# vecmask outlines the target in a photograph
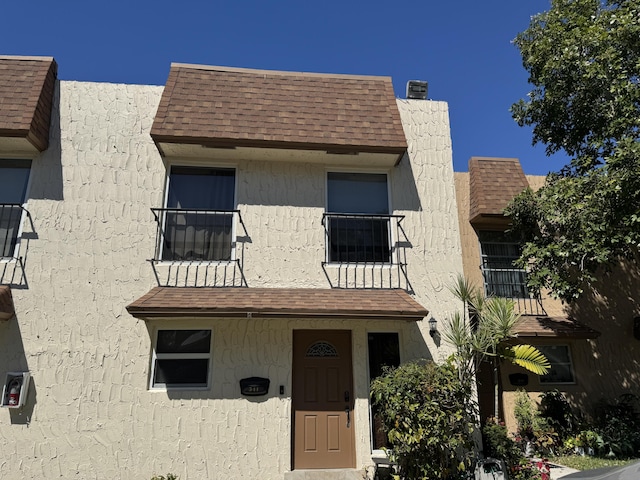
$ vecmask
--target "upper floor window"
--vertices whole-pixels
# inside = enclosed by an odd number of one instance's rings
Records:
[[[23,205],[25,201],[31,162],[30,160],[0,160],[0,257],[15,257],[22,223],[22,219],[25,211]]]
[[[327,212],[325,216],[327,233],[327,257],[329,262],[391,263],[391,252],[390,223],[387,178],[386,174],[329,172],[327,179]]]
[[[230,168],[219,168],[172,166],[170,172],[166,207],[163,211],[163,229],[160,241],[160,255],[162,260],[228,261],[233,259],[235,202],[235,170]]]
[[[526,271],[513,265],[520,256],[521,252],[521,246],[504,232],[494,231],[480,231],[478,235],[480,240],[482,267],[486,295],[507,298],[530,298],[527,286]]]

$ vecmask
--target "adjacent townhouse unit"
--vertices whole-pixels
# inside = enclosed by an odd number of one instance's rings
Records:
[[[628,392],[640,397],[640,274],[637,266],[627,263],[601,273],[598,284],[573,303],[565,304],[543,291],[539,295],[528,289],[526,271],[512,264],[520,256],[521,245],[509,232],[510,219],[502,213],[510,200],[528,187],[536,190],[544,184],[545,177],[525,175],[518,160],[513,158],[472,157],[469,162],[469,172],[455,172],[457,200],[465,276],[474,284],[483,288],[485,295],[512,299],[521,318],[517,328],[517,341],[534,345],[546,356],[551,365],[550,373],[539,377],[507,362],[501,365],[499,377],[499,414],[512,432],[517,428],[513,413],[517,389],[525,389],[535,401],[542,392],[561,391],[579,412],[589,415],[600,401],[612,402]],[[478,374],[478,393],[482,418],[494,415],[493,372],[483,364]]]
[[[269,71],[172,64],[165,87],[56,80],[56,61],[39,57],[0,57],[0,374],[5,378],[0,416],[1,478],[146,478],[171,471],[182,479],[311,478],[320,469],[327,478],[360,478],[371,471],[385,439],[375,427],[369,401],[369,382],[384,366],[419,358],[443,360],[451,350],[433,334],[460,305],[446,287],[463,271],[447,104],[424,99],[395,99],[391,78]]]

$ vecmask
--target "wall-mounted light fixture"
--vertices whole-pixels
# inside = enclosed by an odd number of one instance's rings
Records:
[[[428,321],[429,327],[429,334],[433,337],[437,332],[437,321],[435,318],[431,317]]]

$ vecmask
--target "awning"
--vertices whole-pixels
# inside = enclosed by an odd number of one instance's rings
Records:
[[[6,158],[14,154],[35,154],[48,149],[49,132],[51,115],[57,72],[57,65],[53,57],[0,56],[0,150]]]
[[[14,316],[15,310],[10,287],[8,286],[0,286],[0,320],[8,320]]]
[[[126,307],[132,316],[146,320],[155,318],[206,317],[269,318],[295,317],[314,318],[371,319],[418,321],[423,319],[429,312],[403,290],[308,289],[245,288],[178,287],[156,287]]]
[[[579,339],[590,339],[597,338],[601,333],[573,319],[562,317],[558,317],[527,315],[523,315],[516,327],[516,332],[519,337],[549,337]]]

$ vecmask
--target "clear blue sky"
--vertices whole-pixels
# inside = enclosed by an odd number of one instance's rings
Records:
[[[0,55],[52,55],[59,63],[59,79],[71,80],[164,85],[171,62],[191,63],[265,69],[392,76],[397,97],[405,97],[406,81],[414,79],[429,81],[429,99],[448,101],[452,131],[454,168],[459,171],[466,170],[469,156],[496,156],[520,158],[526,173],[545,174],[567,163],[566,157],[546,158],[543,146],[532,147],[530,130],[518,127],[510,116],[509,106],[530,91],[519,54],[511,42],[518,32],[526,29],[531,16],[549,8],[550,0],[418,1],[370,1],[212,0],[208,1],[122,0],[32,0],[3,2],[0,35]]]

